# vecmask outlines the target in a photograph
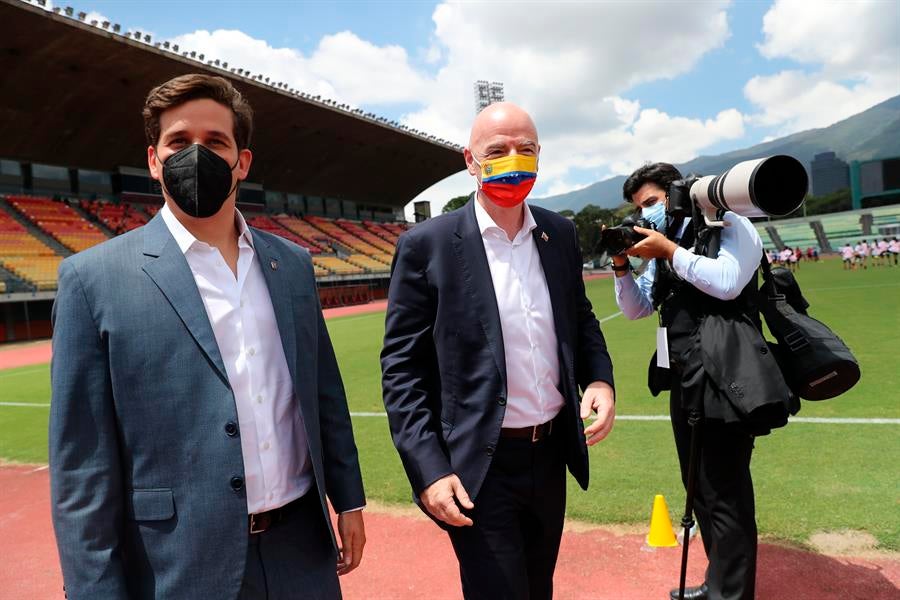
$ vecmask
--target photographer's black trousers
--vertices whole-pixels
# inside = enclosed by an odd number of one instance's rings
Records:
[[[702,426],[699,467],[697,473],[694,509],[709,562],[706,577],[710,600],[746,600],[754,598],[757,548],[757,533],[754,496],[750,467],[754,438],[735,426],[712,420],[704,420]],[[676,386],[671,392],[670,413],[683,481],[687,488],[691,435],[693,430],[688,423],[688,413],[681,408],[681,389]]]

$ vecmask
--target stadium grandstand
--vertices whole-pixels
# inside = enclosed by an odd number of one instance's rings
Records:
[[[155,216],[163,202],[158,185],[146,170],[146,144],[139,114],[149,88],[176,76],[195,71],[229,78],[254,107],[253,167],[240,189],[238,204],[251,226],[279,235],[307,249],[312,254],[322,306],[358,303],[384,297],[397,237],[410,226],[403,219],[403,207],[429,186],[464,168],[460,146],[360,109],[298,90],[260,74],[109,22],[86,21],[87,14],[41,1],[0,0],[4,32],[0,57],[0,199],[0,343],[48,336],[59,263],[67,256],[144,225]]]
[[[811,247],[822,253],[830,253],[835,252],[846,243],[855,244],[864,239],[891,237],[900,237],[900,204],[774,221],[762,221],[755,224],[766,248],[781,250],[786,247],[804,249]]]

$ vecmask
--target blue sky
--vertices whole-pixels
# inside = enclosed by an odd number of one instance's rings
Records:
[[[480,78],[503,80],[508,99],[521,104],[535,116],[543,147],[536,196],[565,192],[632,169],[647,160],[685,161],[699,154],[715,154],[812,127],[826,126],[900,93],[900,2],[885,0],[854,2],[806,2],[802,0],[671,2],[426,2],[152,1],[83,0],[72,6],[166,40],[289,83],[294,87],[346,102],[464,145],[472,116],[472,82]],[[437,208],[450,197],[473,189],[467,175],[456,175],[421,195]]]

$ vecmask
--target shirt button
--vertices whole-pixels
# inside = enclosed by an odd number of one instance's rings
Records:
[[[499,397],[498,397],[497,401],[500,406],[502,406],[506,405],[507,401],[505,397],[501,396]]]
[[[224,428],[226,433],[229,437],[233,437],[237,435],[238,431],[238,428],[235,422],[230,421],[226,423]]]
[[[257,395],[256,400],[256,401],[258,404],[262,404],[263,403],[263,399],[262,395]]]
[[[231,488],[235,491],[239,491],[243,489],[244,485],[244,481],[242,477],[235,476],[231,478],[230,483]]]
[[[242,309],[245,305],[245,302],[242,298],[242,300],[240,300],[240,306]]]
[[[268,450],[270,447],[270,446],[269,442],[265,442],[262,446],[263,451],[264,450]]]
[[[486,450],[485,449],[487,456],[493,456],[495,449],[493,445],[487,445]]]
[[[251,357],[255,355],[255,349],[252,347],[250,347],[247,352],[250,357],[251,355]]]

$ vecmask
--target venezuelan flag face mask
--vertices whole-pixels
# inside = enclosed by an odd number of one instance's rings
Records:
[[[532,156],[517,154],[494,159],[486,160],[482,163],[473,157],[473,161],[481,170],[481,179],[480,190],[496,205],[507,208],[515,206],[523,202],[533,188],[536,179],[538,156]]]

